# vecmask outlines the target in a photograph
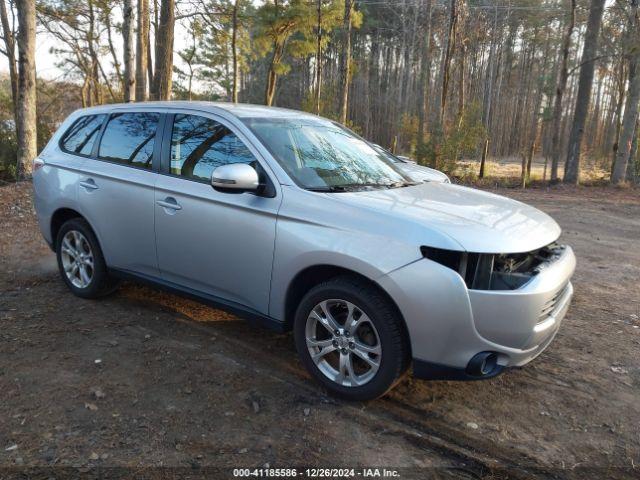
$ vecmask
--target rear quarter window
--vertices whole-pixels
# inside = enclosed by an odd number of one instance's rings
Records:
[[[98,115],[90,115],[81,117],[76,120],[63,135],[60,141],[60,145],[63,150],[69,153],[81,155],[91,155],[94,144],[99,135],[103,122],[107,115],[103,114]]]

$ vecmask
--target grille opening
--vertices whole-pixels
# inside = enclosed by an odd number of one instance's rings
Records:
[[[565,285],[561,288],[560,288],[552,298],[544,304],[538,319],[538,324],[544,322],[552,313],[555,309],[559,300],[563,297],[569,285]]]

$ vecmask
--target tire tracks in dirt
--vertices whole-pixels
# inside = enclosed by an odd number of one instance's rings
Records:
[[[423,411],[392,397],[388,396],[367,404],[347,402],[330,397],[327,401],[333,403],[349,413],[351,419],[370,428],[403,438],[417,447],[436,452],[451,462],[461,475],[466,475],[472,478],[483,478],[487,476],[498,478],[528,479],[533,477],[554,478],[569,478],[561,472],[539,464],[535,458],[515,448],[509,450],[496,447],[495,443],[470,438],[459,430],[445,424],[443,420],[433,416],[425,420]],[[273,380],[296,388],[314,396],[320,395],[327,398],[321,389],[311,384],[305,372],[300,368],[249,344],[228,333],[185,317],[176,312],[178,322],[209,337],[213,334],[233,348],[234,361],[262,375],[266,375]],[[266,369],[255,364],[268,365],[273,368]]]

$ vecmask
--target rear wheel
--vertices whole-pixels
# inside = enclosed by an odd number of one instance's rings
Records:
[[[86,221],[80,218],[74,218],[64,223],[58,232],[56,243],[56,252],[60,274],[69,288],[75,295],[85,298],[96,298],[112,292],[117,287],[117,282],[109,276],[99,244],[92,230]]]
[[[308,292],[299,305],[295,320],[295,336],[298,353],[309,372],[331,392],[348,399],[367,400],[381,396],[391,388],[407,368],[409,352],[400,317],[394,305],[377,289],[355,278],[347,277],[338,277],[315,287]]]

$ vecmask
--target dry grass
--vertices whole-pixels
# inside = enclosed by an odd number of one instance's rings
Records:
[[[481,184],[497,184],[504,186],[520,185],[521,173],[521,160],[515,157],[509,157],[495,161],[487,161],[485,168],[485,177],[484,181],[479,181],[478,176],[480,165],[479,161],[460,161],[453,173],[454,177],[458,179],[460,183]],[[591,185],[599,185],[609,182],[609,172],[594,164],[590,164],[581,169],[580,184]],[[550,179],[550,165],[547,165],[546,172],[544,158],[536,158],[532,163],[530,182],[537,183]],[[564,166],[560,165],[558,173],[561,179],[564,174]]]

